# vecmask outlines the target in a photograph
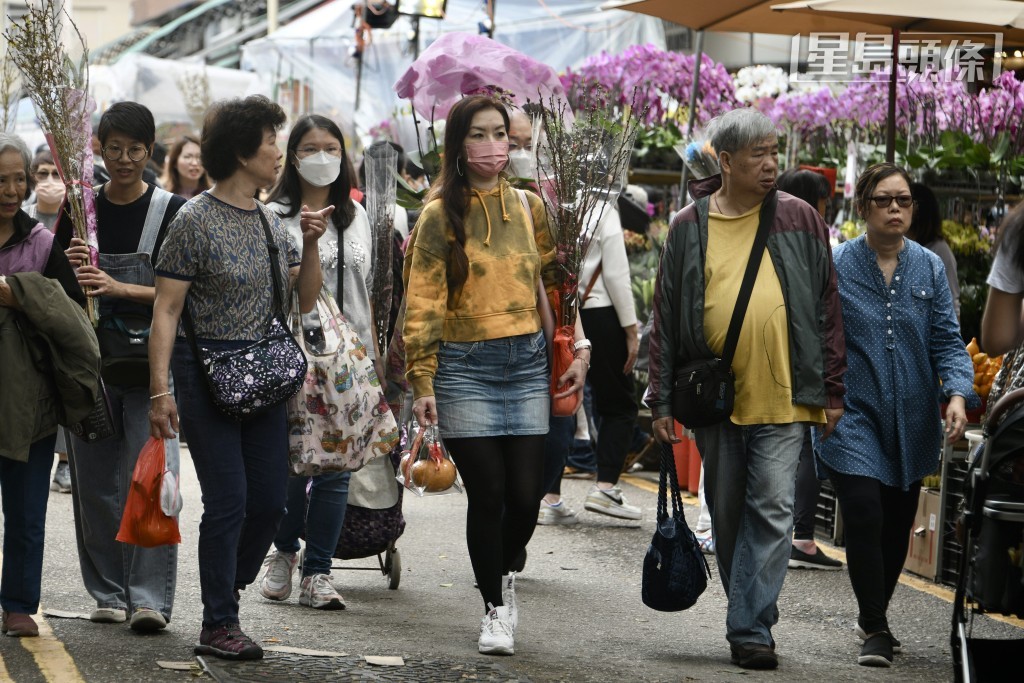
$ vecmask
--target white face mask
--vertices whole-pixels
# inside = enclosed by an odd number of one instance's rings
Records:
[[[515,177],[531,179],[535,177],[535,166],[532,153],[526,150],[518,150],[509,154],[510,163],[509,168],[510,173]]]
[[[315,187],[324,187],[333,183],[339,177],[341,165],[341,157],[330,155],[323,151],[298,160],[297,170],[301,177]]]
[[[63,200],[65,192],[65,185],[58,180],[49,180],[37,184],[36,189],[36,194],[39,200],[48,205],[58,204]]]

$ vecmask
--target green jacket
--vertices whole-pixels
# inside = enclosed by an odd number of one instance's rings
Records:
[[[843,408],[846,349],[836,275],[825,225],[816,211],[800,199],[774,189],[767,194],[763,206],[777,201],[774,220],[769,230],[767,247],[781,284],[788,317],[793,402],[797,404],[828,408]],[[655,288],[653,325],[649,337],[649,386],[645,399],[655,419],[671,416],[671,396],[675,368],[694,360],[714,357],[704,337],[704,270],[708,236],[709,197],[722,185],[718,175],[691,183],[690,192],[696,200],[674,216],[664,247]],[[746,263],[750,252],[735,255]]]
[[[31,443],[55,432],[58,425],[78,422],[89,414],[95,404],[99,388],[100,353],[94,331],[81,307],[69,298],[59,282],[34,272],[24,272],[7,276],[7,281],[22,310],[0,307],[0,452],[0,456],[27,462]]]

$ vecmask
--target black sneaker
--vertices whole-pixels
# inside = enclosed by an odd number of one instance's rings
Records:
[[[891,640],[893,652],[896,653],[901,653],[902,649],[901,641],[900,641],[889,631],[887,631]],[[867,634],[859,623],[855,627],[855,633],[862,641],[867,639]]]
[[[842,569],[843,565],[840,561],[831,558],[826,555],[816,546],[814,555],[802,551],[795,546],[791,546],[791,556],[788,565],[789,568],[836,570]]]
[[[746,669],[764,670],[778,668],[778,659],[774,651],[774,647],[769,645],[759,643],[749,642],[750,643],[730,644],[731,656],[732,663]]]
[[[201,633],[199,643],[193,648],[196,655],[209,654],[223,659],[246,660],[255,660],[262,659],[264,655],[263,649],[242,632],[238,624],[228,624],[213,628],[203,627]]]
[[[882,667],[890,667],[893,662],[893,651],[892,636],[886,631],[882,631],[874,634],[867,638],[864,643],[860,654],[858,658],[858,664],[865,666]]]

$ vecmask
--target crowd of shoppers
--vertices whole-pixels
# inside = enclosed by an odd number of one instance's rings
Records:
[[[322,611],[346,608],[330,569],[345,519],[350,473],[289,478],[284,404],[240,420],[226,415],[212,398],[199,352],[234,352],[265,337],[277,316],[309,313],[322,289],[334,297],[385,378],[371,295],[375,268],[374,239],[342,131],[329,117],[308,114],[292,122],[283,154],[277,141],[288,117],[275,102],[254,96],[213,104],[198,137],[182,136],[171,145],[160,184],[145,180],[157,137],[152,113],[132,101],[112,105],[98,122],[96,148],[106,181],[95,186],[98,260],[71,231],[70,216],[60,211],[66,185],[46,150],[33,157],[20,139],[0,133],[0,329],[29,326],[32,341],[74,346],[75,363],[52,356],[48,366],[18,355],[2,334],[3,385],[25,387],[0,397],[0,480],[4,517],[3,632],[16,637],[36,635],[47,490],[59,424],[71,424],[105,392],[113,416],[114,436],[94,443],[69,435],[70,478],[80,569],[96,623],[127,623],[139,634],[165,629],[173,616],[177,546],[137,547],[115,541],[136,460],[149,436],[165,440],[168,470],[179,470],[179,433],[184,431],[203,495],[198,557],[204,620],[195,653],[235,659],[260,659],[264,651],[240,627],[239,593],[255,582],[262,597],[288,600],[299,564],[299,603]],[[960,337],[957,276],[933,192],[893,164],[872,165],[857,179],[856,208],[867,232],[833,248],[823,218],[832,187],[814,171],[779,172],[777,128],[755,109],[739,109],[716,117],[707,130],[722,173],[689,184],[693,202],[672,218],[657,276],[646,396],[656,437],[667,449],[679,440],[672,410],[675,375],[687,362],[721,356],[750,251],[760,230],[767,231],[766,249],[753,255],[756,278],[732,363],[736,392],[733,412],[724,422],[695,429],[708,512],[704,549],[715,555],[728,604],[724,628],[733,663],[747,669],[775,669],[778,598],[788,567],[842,569],[814,543],[813,510],[822,478],[832,481],[845,522],[849,576],[857,606],[861,665],[891,666],[902,645],[889,628],[887,608],[903,566],[922,478],[935,470],[942,439],[959,440],[975,403],[971,362]],[[483,604],[477,648],[484,654],[513,654],[519,618],[515,582],[536,525],[579,522],[558,488],[578,421],[551,417],[549,356],[541,319],[559,267],[543,199],[511,180],[532,173],[533,121],[486,95],[458,101],[446,119],[443,163],[415,225],[406,226],[400,328],[412,413],[421,429],[435,424],[466,485],[466,545]],[[589,390],[596,429],[596,479],[583,504],[591,512],[639,522],[643,511],[627,502],[618,481],[636,429],[638,402],[633,373],[639,334],[619,213],[609,202],[587,228],[591,245],[580,275],[576,354],[554,398]],[[989,353],[1015,350],[1022,341],[1021,213],[1010,214],[993,265],[981,339]],[[85,291],[98,302],[98,330],[148,329],[149,361],[130,371],[84,320]],[[58,322],[38,320],[38,302],[57,297],[62,306]],[[60,392],[60,374],[81,376],[87,391]],[[1012,355],[1000,384],[1019,382],[1024,371]],[[29,422],[19,401],[37,409]]]

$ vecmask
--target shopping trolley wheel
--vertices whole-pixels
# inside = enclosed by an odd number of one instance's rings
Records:
[[[394,590],[399,587],[401,575],[401,558],[399,550],[393,545],[386,550],[385,565],[385,572],[388,578],[388,588]]]

